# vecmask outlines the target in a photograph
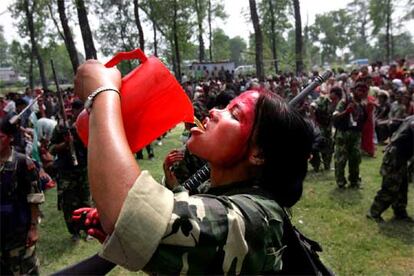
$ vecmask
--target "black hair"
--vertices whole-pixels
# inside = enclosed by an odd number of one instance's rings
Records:
[[[84,105],[82,101],[78,99],[75,99],[71,104],[72,109],[83,109]]]
[[[15,100],[15,105],[18,106],[27,106],[27,102],[23,99],[21,98],[19,98]]]
[[[5,134],[9,136],[13,136],[18,130],[16,124],[12,124],[8,121],[11,119],[11,116],[4,116],[6,117],[0,118],[0,131]]]
[[[223,108],[227,106],[229,102],[235,98],[236,96],[235,92],[232,90],[228,89],[218,94],[215,100],[215,106],[220,108],[224,107]]]
[[[302,117],[298,112],[294,110],[281,98],[274,94],[268,93],[262,93],[257,100],[254,128],[252,140],[259,148],[264,158],[264,163],[258,185],[271,194],[275,201],[280,205],[284,207],[291,207],[299,200],[302,194],[303,186],[303,181],[307,172],[307,165],[311,150],[313,141],[313,133],[312,128]]]
[[[338,86],[335,86],[331,88],[330,93],[331,93],[335,94],[338,98],[342,98],[343,96],[343,90],[342,88]]]

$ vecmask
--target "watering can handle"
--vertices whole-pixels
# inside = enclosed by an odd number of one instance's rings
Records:
[[[127,52],[119,52],[110,60],[105,64],[105,67],[109,68],[114,66],[116,65],[123,60],[139,59],[143,64],[147,59],[147,57],[141,49],[137,48],[137,49]]]

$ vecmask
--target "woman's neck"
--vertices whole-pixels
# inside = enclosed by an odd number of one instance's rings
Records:
[[[216,187],[226,185],[237,182],[248,180],[252,178],[251,169],[247,166],[241,165],[230,167],[224,168],[221,166],[215,166],[210,164],[211,173],[210,174],[211,186]]]

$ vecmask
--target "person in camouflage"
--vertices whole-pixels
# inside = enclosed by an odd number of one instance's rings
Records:
[[[39,221],[40,211],[38,205],[44,202],[44,196],[40,189],[40,180],[38,171],[33,161],[24,155],[14,150],[11,145],[13,135],[17,130],[16,126],[9,123],[9,117],[0,118],[0,184],[1,208],[0,225],[1,229],[0,233],[1,237],[0,244],[1,248],[0,257],[0,271],[2,275],[39,275],[39,262],[36,256],[36,243],[38,239],[38,232],[37,228]]]
[[[87,175],[87,151],[80,139],[74,126],[69,130],[71,135],[68,132],[63,126],[58,125],[55,129],[52,136],[49,147],[50,153],[57,157],[54,165],[57,171],[58,201],[58,209],[62,210],[68,231],[72,236],[72,241],[77,241],[80,236],[80,231],[71,220],[72,212],[81,207],[90,206],[90,196]],[[73,119],[77,116],[83,108],[83,104],[79,100],[75,100],[72,105]],[[70,142],[74,142],[73,143],[78,165],[74,165],[70,149]]]
[[[381,215],[386,209],[392,206],[395,219],[405,220],[413,222],[412,218],[409,217],[406,210],[407,206],[408,182],[408,172],[409,160],[414,161],[414,116],[409,116],[392,136],[390,144],[387,146],[384,154],[380,172],[383,178],[381,188],[377,193],[372,204],[367,217],[373,219],[378,222],[383,222]]]
[[[320,166],[321,159],[323,160],[324,168],[326,170],[330,170],[331,163],[333,151],[332,123],[332,117],[336,107],[338,103],[343,96],[343,92],[342,88],[338,87],[333,87],[330,91],[329,97],[325,97],[321,96],[311,105],[314,109],[315,119],[316,122],[319,127],[321,135],[321,140],[318,151],[314,152],[312,157],[311,162],[314,168],[318,170]],[[321,157],[319,155],[319,151],[320,153]]]
[[[400,90],[396,89],[394,94],[395,98],[395,100],[391,105],[389,116],[390,120],[389,127],[390,135],[391,135],[398,129],[402,122],[407,116],[407,109],[403,102],[403,94]]]
[[[184,148],[170,152],[175,155],[175,158],[178,154],[178,158],[173,159],[174,162],[167,162],[173,166],[167,169],[172,171],[177,179],[178,183],[182,183],[195,173],[199,169],[206,164],[206,161],[194,155],[185,147]]]
[[[192,134],[186,145],[192,153],[208,161],[210,165],[212,186],[208,194],[189,196],[188,191],[173,193],[155,181],[147,171],[141,171],[129,150],[126,139],[115,134],[122,130],[119,96],[113,92],[101,93],[94,103],[89,118],[97,124],[90,124],[90,145],[88,149],[90,182],[103,228],[108,235],[101,255],[106,259],[132,270],[143,270],[150,273],[181,274],[273,274],[283,269],[282,257],[285,246],[282,241],[284,215],[283,208],[293,206],[300,198],[312,142],[312,133],[305,121],[281,99],[272,94],[247,91],[236,98],[223,110],[212,110],[203,130],[195,127],[191,129]],[[92,90],[103,85],[120,87],[120,73],[114,69],[106,69],[99,63],[88,62],[78,68],[74,89],[81,98],[86,98]],[[109,163],[106,156],[112,156]]]
[[[336,129],[335,138],[335,174],[336,182],[339,188],[344,188],[347,182],[345,176],[345,166],[348,161],[350,188],[359,188],[361,184],[361,179],[359,173],[359,168],[361,161],[361,153],[360,149],[361,141],[361,133],[363,124],[366,118],[361,101],[368,93],[368,86],[363,82],[357,82],[354,88],[354,95],[351,100],[347,97],[339,102],[333,115],[334,125]]]

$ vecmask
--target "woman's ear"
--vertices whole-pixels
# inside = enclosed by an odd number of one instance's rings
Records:
[[[261,149],[258,148],[258,146],[254,146],[250,149],[249,156],[249,163],[255,166],[260,166],[264,164],[265,160]]]

